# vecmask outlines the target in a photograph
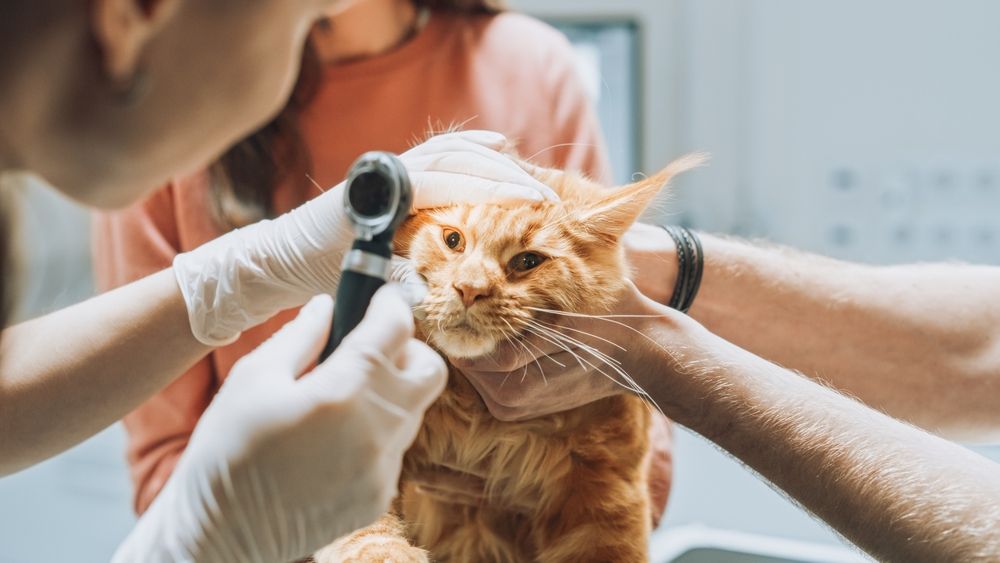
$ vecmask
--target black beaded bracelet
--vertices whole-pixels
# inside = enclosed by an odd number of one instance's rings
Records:
[[[668,306],[684,313],[689,311],[699,290],[704,266],[704,256],[701,242],[697,234],[687,228],[671,225],[662,225],[664,229],[672,239],[676,245],[678,260],[678,269],[677,278],[672,296]]]

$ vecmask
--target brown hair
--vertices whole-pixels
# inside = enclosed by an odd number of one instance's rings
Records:
[[[210,167],[212,205],[216,221],[226,229],[236,228],[274,215],[272,199],[274,190],[284,182],[292,181],[305,195],[311,166],[308,148],[305,143],[298,125],[299,114],[312,100],[318,88],[322,67],[315,50],[308,42],[303,52],[299,75],[292,94],[287,104],[273,120],[229,149]],[[503,9],[503,0],[411,0],[417,8],[467,13],[496,13]]]

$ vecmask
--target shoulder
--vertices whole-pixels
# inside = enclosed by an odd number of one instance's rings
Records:
[[[551,70],[552,64],[562,68],[573,65],[574,53],[572,46],[563,34],[545,22],[530,16],[515,12],[503,12],[493,15],[459,16],[466,20],[467,37],[475,42],[475,48],[483,53],[503,58],[511,63],[543,66]]]
[[[546,22],[522,13],[508,11],[488,16],[476,16],[480,20],[484,35],[495,36],[504,38],[517,39],[519,45],[526,43],[533,47],[543,47],[555,50],[569,49],[569,44],[564,35]]]

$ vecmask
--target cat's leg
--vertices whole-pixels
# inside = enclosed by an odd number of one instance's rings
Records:
[[[404,525],[396,515],[390,513],[383,516],[373,524],[339,539],[316,553],[313,557],[316,563],[339,563],[343,562],[360,563],[429,563],[428,553],[424,550],[411,545],[406,537]]]
[[[573,484],[573,492],[550,514],[538,514],[533,525],[533,537],[537,550],[536,562],[541,563],[595,563],[614,562],[631,563],[648,561],[648,543],[650,528],[648,492],[642,480],[631,482],[595,479],[580,476],[567,481]]]

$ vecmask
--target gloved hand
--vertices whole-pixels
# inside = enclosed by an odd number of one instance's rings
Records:
[[[493,353],[479,358],[450,358],[451,365],[464,374],[483,399],[489,411],[499,420],[520,421],[576,408],[615,394],[633,392],[642,395],[641,382],[650,380],[661,367],[650,362],[646,350],[661,347],[650,336],[653,322],[665,307],[659,307],[638,291],[635,285],[629,282],[608,315],[586,315],[571,313],[557,313],[548,325],[548,334],[530,334],[524,338],[524,345],[517,345],[513,342],[501,342]]]
[[[231,561],[272,563],[295,560],[374,520],[386,511],[396,493],[403,455],[415,437],[424,411],[443,389],[447,377],[443,360],[427,346],[413,339],[413,325],[409,309],[396,285],[377,292],[362,323],[350,333],[330,358],[304,377],[297,378],[319,354],[331,323],[332,300],[327,296],[315,297],[292,322],[238,362],[202,418],[168,483],[115,556],[115,561]]]
[[[281,217],[239,229],[175,258],[173,268],[186,304],[193,333],[201,342],[216,347],[236,340],[241,332],[285,309],[300,305],[317,293],[334,293],[339,280],[342,256],[354,238],[343,205],[343,183]],[[508,143],[501,134],[485,131],[464,131],[437,136],[401,155],[413,185],[415,208],[439,207],[462,201],[476,202],[512,199],[556,199],[555,193],[499,151]]]

